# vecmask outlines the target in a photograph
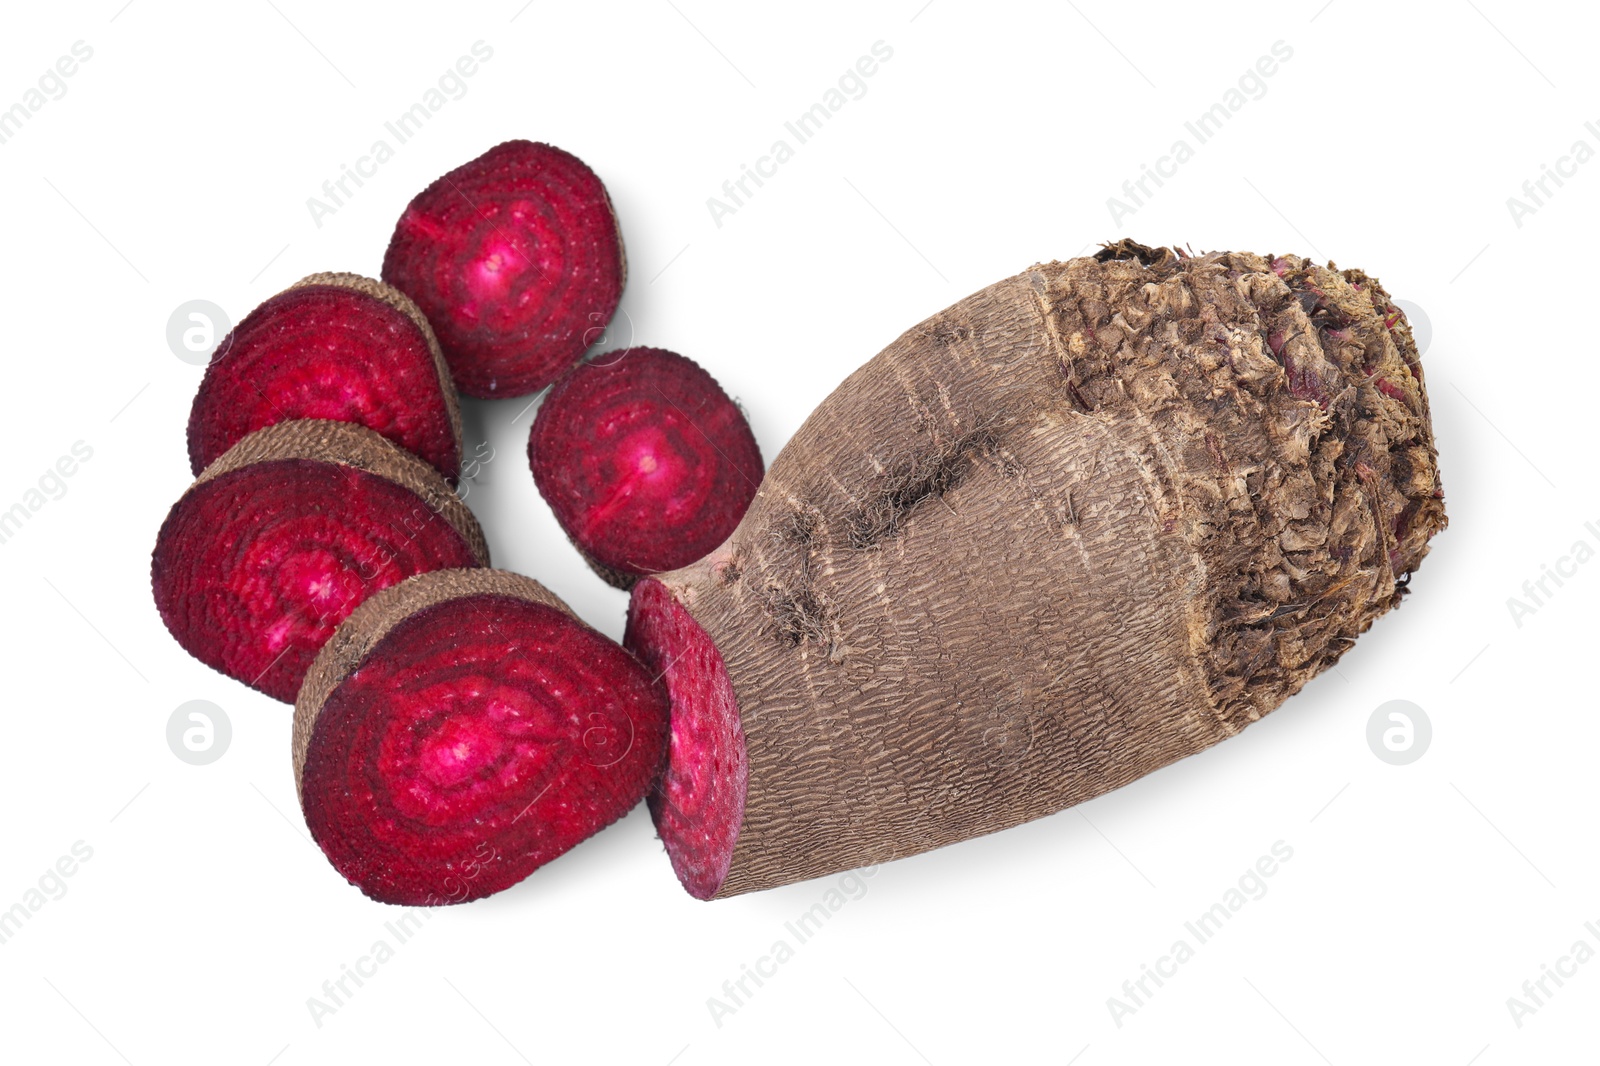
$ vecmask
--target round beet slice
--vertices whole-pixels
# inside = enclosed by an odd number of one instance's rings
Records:
[[[479,899],[508,887],[625,814],[644,796],[664,757],[667,731],[666,696],[637,658],[577,619],[561,601],[533,579],[502,571],[478,569],[421,574],[370,598],[347,619],[312,665],[296,706],[292,756],[307,827],[336,870],[374,900],[403,905],[439,905]]]
[[[412,200],[400,218],[385,255],[382,277],[417,302],[436,332],[459,390],[466,395],[483,398],[521,395],[542,389],[573,363],[606,328],[620,299],[626,275],[623,246],[614,211],[602,182],[580,159],[548,144],[516,140],[501,144],[437,180]]]
[[[197,474],[251,432],[293,419],[320,419],[356,423],[375,431],[429,463],[453,482],[459,472],[462,429],[457,395],[435,336],[418,307],[398,289],[351,272],[310,275],[256,307],[220,344],[207,369],[191,409],[188,438],[192,472]]]
[[[475,519],[437,471],[364,426],[329,421],[301,420],[282,423],[249,435],[209,466],[171,509],[160,531],[152,558],[152,584],[157,610],[179,644],[200,661],[277,699],[293,703],[307,667],[338,624],[368,595],[423,571],[488,565],[488,549]]]
[[[682,355],[656,348],[633,348],[605,354],[576,367],[555,384],[539,410],[530,433],[529,455],[534,481],[569,538],[603,579],[625,590],[641,575],[675,569],[704,557],[734,531],[756,493],[764,472],[759,448],[743,413],[704,369]]]

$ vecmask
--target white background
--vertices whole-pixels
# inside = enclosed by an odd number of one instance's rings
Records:
[[[352,6],[280,0],[217,4],[106,1],[9,7],[0,41],[0,108],[16,102],[79,39],[94,54],[1,149],[6,387],[0,511],[81,439],[94,454],[1,550],[7,678],[0,909],[20,901],[78,840],[94,853],[0,950],[0,1058],[91,1063],[580,1062],[1067,1062],[1480,1063],[1593,1061],[1600,960],[1585,965],[1519,1026],[1505,1002],[1600,924],[1594,673],[1600,562],[1586,563],[1518,626],[1506,602],[1581,539],[1597,547],[1593,255],[1600,162],[1586,163],[1518,226],[1506,202],[1600,120],[1592,12],[1530,3],[1053,4],[1024,7],[939,0],[765,7],[682,0],[613,5],[505,2]],[[148,591],[148,555],[162,516],[189,482],[183,430],[200,371],[167,348],[166,320],[185,300],[211,299],[237,319],[267,296],[313,270],[375,272],[406,200],[436,176],[512,136],[554,142],[592,164],[616,199],[633,271],[612,341],[669,346],[703,362],[749,409],[767,460],[838,380],[910,325],[993,280],[1116,237],[1309,255],[1367,269],[1432,322],[1425,359],[1451,519],[1403,604],[1302,695],[1236,739],[1080,808],[1001,834],[885,866],[720,1026],[708,1008],[838,877],[706,905],[683,894],[642,810],[500,896],[439,912],[320,1027],[306,1002],[369,950],[396,914],[343,883],[304,835],[289,767],[289,709],[190,661],[160,625]],[[498,564],[539,577],[605,633],[620,636],[624,598],[587,572],[537,497],[525,464],[526,399],[467,404],[468,448],[488,439],[496,454],[470,491]],[[1294,856],[1163,988],[1117,1025],[1107,1004],[1280,839]],[[705,205],[881,39],[894,56],[720,228]],[[306,204],[481,39],[493,58],[319,228]],[[1293,57],[1135,213],[1114,221],[1106,201],[1159,156],[1280,39]],[[214,700],[232,720],[232,746],[211,766],[186,766],[164,740],[169,714],[190,699]],[[1367,718],[1391,699],[1413,700],[1432,719],[1432,747],[1411,766],[1388,766],[1367,748]]]

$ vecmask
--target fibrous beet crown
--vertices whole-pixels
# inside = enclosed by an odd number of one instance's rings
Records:
[[[1100,794],[1227,737],[1274,708],[1341,656],[1379,615],[1396,606],[1445,516],[1420,361],[1403,318],[1373,278],[1292,257],[1230,252],[1194,256],[1122,242],[1093,257],[1040,265],[979,292],[914,327],[856,372],[817,409],[776,459],[738,530],[706,558],[638,586],[630,632],[647,660],[669,662],[687,643],[648,594],[659,583],[714,647],[737,703],[749,780],[731,853],[704,854],[727,837],[716,818],[698,818],[687,834],[657,815],[677,870],[697,896],[699,874],[726,865],[715,895],[749,891],[901,856],[1021,823]],[[710,721],[708,686],[669,683],[675,720]],[[703,777],[703,758],[675,750],[667,779]]]

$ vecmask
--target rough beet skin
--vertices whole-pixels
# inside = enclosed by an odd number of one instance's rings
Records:
[[[367,596],[422,571],[488,565],[488,548],[470,512],[433,468],[364,427],[339,422],[303,420],[281,423],[249,435],[209,466],[167,514],[152,557],[152,587],[159,614],[179,644],[200,661],[279,700],[293,703],[307,667],[338,624]]]
[[[644,795],[661,764],[668,730],[665,696],[645,668],[630,653],[576,619],[559,599],[531,579],[503,571],[481,569],[423,574],[369,598],[338,630],[308,673],[295,710],[294,763],[306,824],[335,869],[374,900],[403,905],[441,905],[478,899],[508,887],[628,812]]]
[[[321,419],[363,424],[432,465],[449,480],[457,478],[461,451],[461,421],[455,389],[431,328],[416,305],[396,288],[352,273],[322,273],[309,276],[255,308],[218,346],[195,397],[187,430],[192,473],[197,474],[251,432],[292,419]]]
[[[1402,599],[1446,516],[1426,392],[1413,336],[1376,278],[1291,256],[1182,252],[1121,241],[1089,257],[1037,265],[977,292],[912,328],[864,365],[818,407],[776,458],[737,531],[702,560],[637,584],[628,638],[639,656],[666,673],[674,733],[656,825],[690,893],[722,898],[918,853],[1055,813],[1220,742],[1271,712],[1344,653]],[[744,762],[743,807],[732,802],[735,760]]]
[[[608,353],[577,366],[557,382],[543,402],[530,433],[529,456],[535,482],[568,537],[602,577],[621,588],[629,588],[639,575],[674,569],[703,557],[731,534],[757,491],[764,471],[759,449],[743,413],[703,368],[679,354],[656,348],[634,348]]]
[[[523,395],[546,387],[602,335],[618,304],[625,281],[624,252],[615,214],[602,182],[580,159],[550,145],[516,140],[501,144],[437,180],[411,201],[398,222],[383,263],[382,277],[417,302],[436,331],[458,388],[466,395],[484,398]]]

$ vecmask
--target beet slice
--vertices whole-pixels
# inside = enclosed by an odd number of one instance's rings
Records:
[[[508,887],[625,814],[643,797],[664,758],[667,730],[666,695],[634,656],[577,619],[561,601],[533,579],[502,571],[479,569],[421,574],[370,598],[346,620],[312,665],[296,706],[292,756],[307,827],[336,870],[375,901],[405,905],[439,905],[479,899]]]
[[[748,780],[747,754],[738,702],[719,651],[707,633],[660,582],[647,578],[634,586],[624,644],[664,681],[670,700],[670,737],[666,769],[649,798],[650,812],[677,875],[691,896],[710,900],[727,877],[744,812]]]
[[[764,471],[758,446],[743,413],[704,369],[682,355],[656,348],[633,348],[605,354],[574,368],[555,385],[543,403],[530,432],[529,455],[534,480],[565,533],[605,580],[625,590],[641,575],[675,569],[705,556],[732,533],[755,495]]]
[[[620,300],[626,275],[624,251],[615,214],[603,183],[579,158],[549,145],[514,139],[440,177],[412,200],[398,221],[381,269],[384,280],[408,294],[421,308],[436,331],[458,388],[466,395],[487,398],[534,393],[549,384],[602,335]]]
[[[218,345],[191,408],[188,436],[192,473],[197,474],[251,432],[293,419],[320,419],[357,423],[373,430],[431,464],[453,482],[460,467],[462,429],[458,398],[436,338],[418,307],[398,289],[354,273],[321,273],[311,275],[259,305]]]
[[[275,698],[293,703],[306,668],[337,625],[368,595],[423,571],[488,565],[488,549],[474,517],[434,469],[365,427],[330,421],[298,419],[252,433],[209,466],[170,511],[160,531],[152,558],[152,589],[161,617],[181,646],[200,661]]]

